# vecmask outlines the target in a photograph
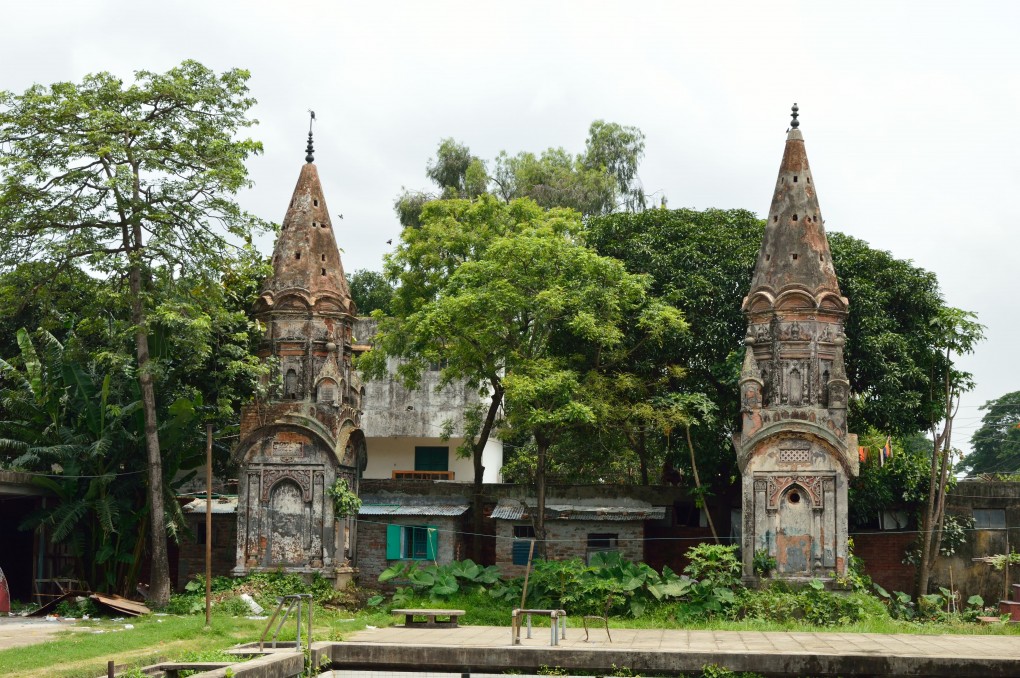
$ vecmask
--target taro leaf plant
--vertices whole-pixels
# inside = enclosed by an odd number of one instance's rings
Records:
[[[462,591],[484,590],[500,581],[500,570],[494,566],[482,566],[468,559],[441,565],[434,563],[420,568],[416,562],[398,562],[385,569],[379,576],[378,581],[384,583],[392,580],[408,582],[408,586],[398,587],[393,597],[393,603],[398,606],[409,600],[414,592],[427,592],[432,600],[441,600]]]

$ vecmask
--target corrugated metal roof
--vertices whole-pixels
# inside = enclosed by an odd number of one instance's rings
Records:
[[[212,502],[212,512],[217,514],[236,513],[237,505],[237,497],[222,497],[220,498],[214,498]],[[186,513],[205,513],[206,509],[206,498],[197,498],[182,506],[182,511]]]
[[[665,507],[657,507],[649,505],[609,505],[600,506],[569,504],[546,504],[546,518],[553,520],[625,521],[656,519],[665,518]],[[529,517],[528,507],[516,500],[500,500],[490,516],[495,519],[512,520],[521,520]]]
[[[359,511],[359,516],[376,515],[460,516],[469,509],[469,504],[407,504],[395,503],[377,504],[363,503]]]

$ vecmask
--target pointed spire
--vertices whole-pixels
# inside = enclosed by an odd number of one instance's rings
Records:
[[[798,105],[792,106],[792,120],[770,210],[768,214],[765,233],[752,280],[751,293],[761,288],[769,289],[774,295],[791,286],[806,288],[813,294],[825,289],[839,294],[839,289],[802,134],[799,128]]]
[[[309,110],[310,118],[305,160],[309,164],[314,162],[314,150],[313,141],[312,124],[316,118],[314,110]]]
[[[757,361],[754,356],[753,348],[749,345],[745,351],[745,356],[741,372],[740,383],[750,380],[756,381],[760,384],[764,384],[758,366]]]
[[[333,297],[344,311],[351,308],[350,294],[328,210],[316,166],[309,161],[302,168],[274,248],[273,261],[274,274],[265,284],[263,292],[277,297],[286,290],[295,290],[313,306],[320,298]]]

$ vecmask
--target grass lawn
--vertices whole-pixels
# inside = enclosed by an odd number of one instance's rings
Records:
[[[114,660],[119,667],[142,666],[162,661],[185,660],[217,660],[214,654],[239,643],[258,641],[268,620],[257,620],[213,614],[211,629],[206,630],[204,614],[188,616],[161,616],[149,615],[117,622],[102,620],[78,623],[79,630],[62,632],[56,639],[43,643],[0,651],[0,674],[7,676],[50,678],[92,678],[105,675],[108,660]],[[379,626],[393,623],[393,616],[377,613],[369,614],[327,610],[318,608],[313,619],[313,640],[341,640],[344,633],[364,628],[368,624]],[[280,640],[294,640],[295,623],[290,619],[281,632]],[[134,627],[125,629],[127,623]]]
[[[107,661],[114,659],[120,670],[166,661],[219,661],[219,653],[237,644],[258,641],[268,621],[214,612],[211,629],[205,630],[204,615],[152,615],[116,622],[105,620],[77,623],[78,630],[61,633],[56,639],[40,644],[0,651],[0,673],[5,676],[60,678],[94,678],[105,674]],[[832,626],[819,626],[798,622],[776,622],[756,620],[732,621],[718,618],[705,621],[678,621],[668,608],[661,608],[639,618],[611,617],[609,626],[621,628],[681,628],[691,630],[712,630],[876,633],[1020,635],[1020,625],[981,625],[973,623],[919,623],[874,616],[857,623]],[[508,626],[512,605],[479,592],[452,596],[440,604],[422,595],[402,607],[453,607],[469,610],[460,620],[465,625]],[[313,640],[343,640],[347,634],[370,625],[379,627],[393,624],[398,619],[380,608],[354,612],[316,608],[313,623]],[[281,640],[293,640],[295,625],[290,619],[281,633]],[[580,617],[572,617],[568,623],[572,627],[581,627]],[[536,625],[545,625],[549,620],[535,619]]]

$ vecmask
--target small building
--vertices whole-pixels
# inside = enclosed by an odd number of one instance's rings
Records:
[[[619,497],[615,498],[573,499],[548,498],[545,514],[545,526],[547,535],[546,560],[564,560],[579,558],[588,563],[593,554],[600,552],[618,552],[623,559],[637,562],[645,560],[646,521],[661,521],[666,517],[667,507],[658,506],[636,499]],[[517,576],[524,573],[535,534],[532,518],[536,502],[532,499],[503,498],[498,502],[491,515],[496,524],[496,564],[505,576]]]
[[[176,544],[177,561],[176,591],[183,591],[186,584],[198,575],[206,575],[206,501],[204,493],[200,496],[178,496],[186,528],[180,535]],[[214,493],[211,505],[211,570],[214,577],[228,575],[235,565],[237,524],[237,495],[218,495]]]
[[[422,564],[445,564],[465,558],[464,519],[470,508],[470,502],[463,496],[440,496],[418,495],[390,492],[381,492],[376,494],[364,494],[358,515],[359,551],[359,576],[362,583],[369,586],[375,585],[382,571],[399,562],[414,562]]]
[[[467,456],[459,456],[457,450],[464,440],[463,436],[465,412],[487,402],[476,389],[461,381],[441,386],[440,371],[443,365],[435,362],[422,376],[420,386],[413,390],[404,387],[396,377],[397,360],[391,358],[388,362],[388,377],[364,382],[362,427],[367,445],[372,451],[363,475],[365,479],[436,480],[470,483],[474,480],[473,460]],[[503,462],[502,442],[494,436],[489,439],[483,453],[483,483],[498,482]],[[359,317],[354,323],[354,352],[358,353],[369,350],[378,326],[376,318]],[[443,440],[443,432],[449,428],[452,436]]]

